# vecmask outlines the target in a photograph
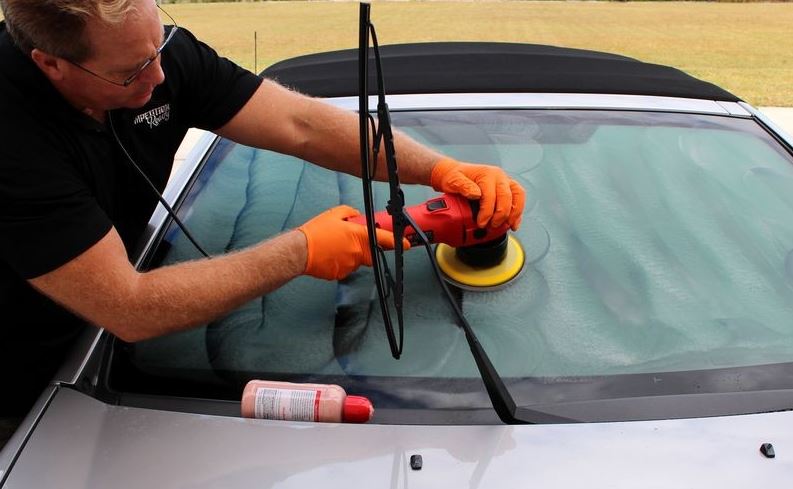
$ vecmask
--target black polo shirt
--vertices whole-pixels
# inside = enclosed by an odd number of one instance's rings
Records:
[[[125,158],[107,125],[101,124],[69,105],[28,57],[16,48],[0,21],[0,387],[4,392],[0,415],[24,411],[46,385],[74,339],[84,326],[83,322],[31,288],[25,280],[50,272],[81,254],[102,238],[114,225],[129,252],[133,250],[156,205],[157,197]],[[166,81],[155,89],[152,98],[143,108],[114,110],[109,114],[123,144],[161,192],[165,187],[177,148],[190,126],[213,130],[225,124],[247,102],[262,80],[222,57],[181,27],[163,52],[161,61]]]

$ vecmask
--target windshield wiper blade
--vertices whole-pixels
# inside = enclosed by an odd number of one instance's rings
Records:
[[[379,48],[374,27],[370,20],[370,4],[361,3],[359,21],[359,121],[363,187],[365,211],[375,280],[387,335],[393,356],[398,359],[402,352],[404,331],[402,310],[403,292],[403,238],[405,227],[411,226],[426,250],[436,277],[463,331],[494,410],[504,424],[526,424],[531,422],[515,415],[521,413],[509,392],[444,281],[431,248],[429,239],[404,209],[404,195],[400,187],[389,111],[385,98],[385,90]],[[375,233],[374,205],[372,199],[372,185],[381,142],[384,146],[390,193],[387,210],[392,219],[395,242],[395,261],[396,277],[391,277],[383,251],[377,244]],[[368,78],[369,36],[371,32],[376,65],[378,92],[378,121],[376,129],[368,108]],[[398,340],[394,332],[388,302],[389,292],[393,293],[392,299],[397,316],[399,335]],[[371,161],[369,151],[369,130],[371,126],[374,137]]]
[[[359,30],[359,118],[360,144],[364,203],[373,272],[387,338],[392,355],[396,359],[400,358],[403,347],[403,326],[402,303],[403,298],[402,271],[402,257],[403,249],[401,237],[405,226],[398,220],[394,220],[394,228],[397,275],[396,279],[391,275],[383,250],[378,246],[376,238],[372,184],[378,159],[381,141],[386,140],[386,157],[389,164],[389,179],[390,197],[388,206],[389,212],[404,206],[404,199],[395,173],[395,179],[390,178],[392,165],[396,169],[395,153],[393,149],[393,137],[389,125],[379,122],[376,127],[368,107],[368,51],[370,26],[369,19],[369,4],[361,4]],[[395,332],[388,301],[389,296],[393,298],[398,322],[398,337]],[[371,126],[373,139],[371,160],[370,155],[369,130]],[[387,107],[383,109],[387,114]]]

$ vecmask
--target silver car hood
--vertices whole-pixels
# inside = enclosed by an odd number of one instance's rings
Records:
[[[702,487],[737,488],[774,486],[793,481],[793,412],[696,419],[610,423],[510,426],[410,426],[295,423],[189,414],[108,405],[73,390],[60,389],[9,473],[5,487],[10,488],[266,488],[426,488],[585,487],[592,488]],[[775,459],[765,458],[758,449],[765,442],[774,443]],[[412,471],[408,459],[415,454],[423,456],[423,469]]]

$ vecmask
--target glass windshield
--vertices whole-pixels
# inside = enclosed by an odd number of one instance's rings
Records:
[[[624,397],[653,394],[639,379],[677,378],[680,393],[694,393],[713,372],[731,379],[746,368],[793,362],[793,168],[790,156],[752,120],[689,114],[600,111],[525,110],[393,112],[393,124],[417,140],[457,159],[499,165],[526,187],[528,197],[521,229],[514,234],[525,251],[526,262],[519,279],[499,290],[471,291],[454,289],[465,315],[520,405],[599,399],[615,389]],[[186,380],[208,386],[233,386],[232,393],[250,378],[332,382],[367,393],[388,408],[486,409],[490,407],[466,341],[442,295],[424,252],[417,250],[405,253],[405,342],[403,358],[395,361],[389,352],[370,269],[362,269],[339,283],[302,277],[206,326],[191,331],[127,346],[124,355],[137,374],[175,383]],[[223,141],[218,143],[178,212],[201,246],[215,255],[246,247],[298,225],[327,208],[343,203],[362,209],[361,180],[278,154]],[[149,266],[161,266],[201,257],[180,231],[172,225]],[[438,195],[428,187],[403,185],[409,206]],[[388,186],[380,183],[375,192],[379,207],[384,209]],[[747,389],[711,381],[713,393]],[[769,379],[759,379],[749,388],[768,388]]]

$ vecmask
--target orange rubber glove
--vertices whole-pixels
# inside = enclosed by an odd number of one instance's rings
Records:
[[[525,192],[521,185],[509,177],[501,168],[489,165],[462,163],[450,158],[442,158],[433,166],[430,183],[435,190],[443,192],[460,194],[471,200],[480,200],[480,208],[477,218],[477,225],[482,229],[490,223],[494,228],[508,221],[512,230],[516,231],[519,227],[525,202]]]
[[[359,211],[346,205],[342,205],[330,209],[316,216],[298,228],[306,236],[307,246],[307,262],[304,274],[328,280],[338,280],[344,278],[362,265],[372,266],[372,261],[369,246],[367,226],[347,221],[345,219],[361,215]],[[385,249],[394,249],[394,237],[392,232],[377,228],[376,233],[378,244]],[[410,248],[409,242],[404,238],[403,243],[405,250]]]

